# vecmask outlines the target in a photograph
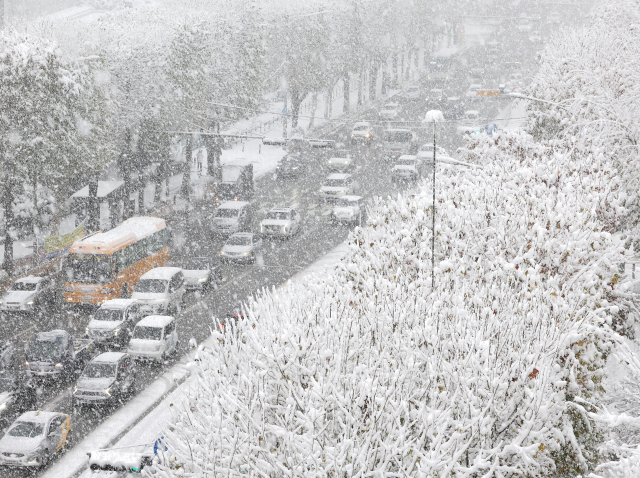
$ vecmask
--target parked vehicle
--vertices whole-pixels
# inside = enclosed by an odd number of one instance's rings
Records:
[[[147,272],[143,275],[135,286],[132,298],[140,304],[140,310],[144,315],[165,313],[176,315],[181,307],[184,296],[186,290],[185,285],[184,275],[181,268],[176,267],[160,267]]]
[[[212,222],[212,232],[219,234],[230,234],[242,231],[249,227],[252,219],[252,208],[250,202],[240,201],[231,201],[221,204],[216,210]]]
[[[127,352],[130,355],[137,360],[162,362],[170,355],[177,353],[178,337],[176,329],[176,322],[173,316],[162,315],[151,315],[143,319],[136,324]]]
[[[68,379],[80,372],[95,353],[95,346],[93,340],[87,339],[77,339],[71,336],[66,330],[53,330],[51,331],[37,333],[26,350],[26,362],[27,372],[31,377],[44,378],[57,378]]]
[[[74,408],[86,405],[106,405],[130,396],[133,392],[135,381],[135,366],[132,358],[129,354],[120,352],[107,352],[99,355],[86,365],[74,388],[72,396]]]
[[[86,329],[86,335],[93,340],[96,345],[114,346],[122,348],[128,344],[132,332],[135,325],[144,315],[141,309],[140,303],[134,299],[113,299],[102,304],[91,317]]]
[[[331,223],[344,223],[362,225],[366,214],[364,203],[364,199],[360,196],[343,196],[337,200],[333,207],[330,217]]]
[[[384,132],[382,137],[384,153],[386,159],[394,160],[404,154],[415,154],[417,150],[417,142],[415,133],[406,129],[389,129]]]
[[[219,259],[207,257],[195,257],[187,260],[183,268],[183,272],[185,279],[185,286],[187,291],[194,291],[196,290],[207,291],[215,288],[222,283],[222,274],[221,265]]]
[[[20,373],[12,373],[5,371],[0,374],[0,427],[3,428],[13,422],[17,416],[25,412],[36,408],[37,400],[36,390],[31,379],[26,374]]]
[[[14,421],[0,441],[0,465],[10,467],[33,468],[39,468],[47,464],[58,453],[62,453],[68,445],[71,433],[70,417],[63,413],[43,411],[28,411]]]
[[[262,248],[262,240],[259,236],[252,233],[237,233],[230,236],[220,252],[221,260],[231,262],[254,262],[257,258],[258,253]]]
[[[252,199],[254,194],[253,165],[250,161],[244,160],[237,160],[222,165],[222,180],[217,186],[215,194],[215,201],[219,204],[225,201],[247,201]]]
[[[335,173],[328,176],[323,183],[323,184],[319,191],[319,199],[329,200],[333,200],[346,195],[354,195],[358,186],[357,181],[353,178],[351,174]]]
[[[299,232],[301,227],[301,217],[297,210],[291,207],[283,207],[281,208],[273,208],[266,214],[264,219],[260,222],[260,231],[262,235],[269,235],[281,237],[290,237]]]
[[[404,155],[397,159],[392,169],[392,182],[409,181],[417,181],[423,174],[423,166],[421,161],[417,156],[411,155]]]
[[[0,311],[21,313],[32,313],[48,305],[53,305],[55,298],[55,283],[49,278],[29,276],[17,280],[3,295],[0,299]]]

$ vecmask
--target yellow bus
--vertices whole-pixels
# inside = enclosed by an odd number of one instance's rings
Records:
[[[64,262],[65,282],[65,304],[100,304],[111,299],[128,297],[133,287],[144,273],[155,267],[165,266],[168,261],[171,232],[163,219],[148,217],[133,217],[108,232],[100,232],[73,243]]]

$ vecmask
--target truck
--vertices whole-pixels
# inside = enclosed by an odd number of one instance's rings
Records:
[[[28,375],[32,377],[46,379],[50,378],[67,380],[83,370],[84,366],[95,356],[95,346],[92,339],[76,339],[65,330],[53,330],[51,331],[37,333],[26,349],[26,367]]]
[[[215,200],[217,204],[227,201],[232,201],[236,200],[247,201],[253,198],[254,191],[253,168],[253,163],[246,160],[234,160],[222,166],[222,177],[215,190]]]

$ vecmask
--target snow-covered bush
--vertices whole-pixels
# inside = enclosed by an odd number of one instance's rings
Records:
[[[246,319],[201,357],[198,382],[175,406],[173,431],[169,431],[169,451],[161,466],[160,476],[391,476],[558,476],[573,476],[593,470],[604,458],[597,453],[608,434],[601,409],[603,367],[616,335],[609,327],[630,304],[618,289],[617,263],[630,254],[598,217],[598,204],[605,199],[617,207],[616,198],[601,191],[609,171],[572,171],[570,156],[536,146],[526,134],[505,134],[474,145],[484,169],[458,174],[447,170],[438,174],[435,288],[431,287],[430,221],[431,191],[375,203],[367,227],[357,228],[349,238],[350,252],[329,275],[261,294],[247,306]]]

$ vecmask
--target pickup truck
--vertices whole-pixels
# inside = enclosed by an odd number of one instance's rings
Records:
[[[38,332],[26,350],[26,362],[27,372],[31,377],[48,378],[61,378],[67,380],[80,373],[95,354],[95,347],[92,339],[76,339],[64,330],[53,330],[46,332]]]

